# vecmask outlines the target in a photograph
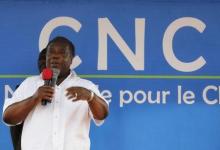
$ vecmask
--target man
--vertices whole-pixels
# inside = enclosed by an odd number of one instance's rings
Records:
[[[108,114],[108,104],[101,95],[96,86],[88,80],[82,79],[71,73],[70,68],[72,59],[75,55],[74,45],[67,39],[63,37],[58,37],[49,42],[47,49],[46,62],[48,68],[55,68],[61,70],[55,87],[45,86],[43,81],[40,76],[36,76],[27,78],[14,93],[12,99],[9,103],[5,103],[4,108],[3,119],[6,123],[15,125],[24,122],[22,134],[22,150],[89,150],[90,148],[89,130],[90,126],[90,120],[93,119],[96,124],[101,124]],[[45,106],[40,104],[43,99],[52,101]]]
[[[23,125],[23,123],[20,124],[15,126],[10,126],[10,130],[12,142],[13,144],[14,150],[21,150],[21,137]],[[38,57],[38,69],[41,74],[42,70],[46,67],[46,49],[47,48],[43,49],[40,53]],[[16,89],[20,86],[18,85],[17,84]]]

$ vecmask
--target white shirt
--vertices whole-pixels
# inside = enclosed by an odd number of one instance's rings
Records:
[[[96,86],[90,81],[80,78],[73,74],[70,74],[60,85],[55,87],[55,94],[52,103],[47,103],[47,105],[43,106],[39,103],[28,115],[25,119],[22,134],[22,141],[21,139],[22,150],[90,150],[89,128],[90,130],[90,120],[93,119],[97,125],[101,125],[103,121],[94,120],[91,112],[88,105],[87,101],[80,100],[75,102],[67,99],[66,95],[66,88],[74,86],[83,87],[92,91],[98,96],[103,98],[100,93]],[[44,83],[40,76],[34,76],[26,79],[22,83],[16,91],[11,99],[5,101],[3,111],[5,111],[10,105],[25,99],[33,95],[38,88],[38,87],[43,85]]]

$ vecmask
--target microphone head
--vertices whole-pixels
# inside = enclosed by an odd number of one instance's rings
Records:
[[[51,80],[53,75],[53,71],[49,68],[45,68],[44,70],[43,68],[42,75],[43,80]]]

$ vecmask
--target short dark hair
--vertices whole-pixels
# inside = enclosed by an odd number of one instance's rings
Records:
[[[46,59],[46,56],[47,48],[45,48],[39,53],[38,60],[39,61],[43,59],[47,60]]]
[[[75,56],[75,47],[73,43],[69,40],[67,38],[60,36],[58,36],[56,37],[49,42],[47,48],[51,46],[50,45],[56,42],[62,43],[68,45],[68,47],[73,57]]]
[[[42,72],[45,67],[46,69],[46,56],[47,48],[44,48],[39,54],[38,59],[38,63],[37,61],[38,65],[38,68],[39,72]]]

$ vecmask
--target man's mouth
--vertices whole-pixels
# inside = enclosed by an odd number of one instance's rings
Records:
[[[58,63],[51,63],[50,66],[52,68],[60,68],[60,64]]]

